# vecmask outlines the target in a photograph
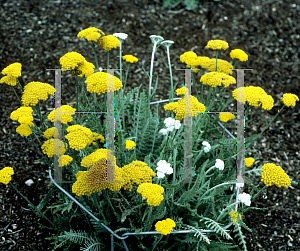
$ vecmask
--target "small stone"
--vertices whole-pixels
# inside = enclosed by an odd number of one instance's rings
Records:
[[[32,179],[27,180],[25,183],[27,186],[30,186],[34,183]]]

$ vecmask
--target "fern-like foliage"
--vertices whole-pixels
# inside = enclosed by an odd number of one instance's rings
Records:
[[[209,218],[205,217],[200,217],[203,218],[199,221],[204,221],[205,225],[206,224],[209,229],[214,230],[217,234],[219,233],[222,235],[220,236],[224,236],[228,239],[232,239],[228,232],[229,232],[229,230],[225,230],[219,223]]]
[[[94,234],[90,234],[80,230],[75,231],[71,229],[70,230],[69,232],[65,231],[63,235],[60,235],[56,237],[56,245],[53,250],[60,248],[68,244],[73,243],[81,246],[80,250],[85,251],[100,251],[105,249],[101,249],[101,246],[105,246],[104,245],[99,238],[94,236],[96,235]],[[83,244],[86,247],[82,247]]]
[[[235,237],[239,239],[240,240],[239,244],[242,245],[244,251],[247,251],[246,243],[245,238],[247,238],[243,235],[241,227],[238,223],[234,225],[236,226],[235,227],[233,231],[233,232],[237,232],[236,233]]]
[[[210,244],[210,240],[209,239],[206,235],[206,234],[201,232],[201,229],[198,229],[194,227],[189,225],[185,225],[185,229],[188,230],[196,231],[197,232],[193,235],[196,236],[198,238],[200,238],[200,241],[204,241],[208,243],[209,244]]]

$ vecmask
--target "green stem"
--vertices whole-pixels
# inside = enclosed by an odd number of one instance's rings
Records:
[[[149,91],[148,95],[149,107],[150,105],[151,92],[151,88],[153,73],[153,68],[154,56],[156,49],[156,42],[153,47],[152,55],[151,60],[150,72],[149,87]]]
[[[120,41],[120,56],[119,61],[120,59],[120,80],[122,84],[122,41]],[[126,78],[127,80],[127,76],[126,74]],[[126,80],[125,81],[126,83]]]
[[[172,69],[171,62],[170,60],[169,47],[167,47],[167,51],[168,63],[170,75],[171,87],[171,98],[170,102],[173,102],[173,84]]]
[[[194,72],[192,72],[192,81],[194,84],[196,92],[197,99],[199,100],[199,97],[196,85],[195,77],[194,76]],[[201,102],[202,104],[202,99]]]
[[[125,90],[125,88],[127,80],[129,70],[131,66],[131,65],[128,61],[128,64],[125,78],[124,85],[122,92],[122,97],[123,97]]]
[[[218,54],[219,50],[216,50],[216,72],[218,72],[217,64]]]
[[[110,51],[107,51],[107,71],[109,68],[109,59]]]
[[[18,193],[20,194],[22,198],[24,198],[31,207],[32,208],[33,208],[39,213],[34,212],[38,215],[41,216],[47,220],[52,226],[55,226],[41,211],[35,206],[25,197],[23,195],[10,181],[10,184],[17,192]]]
[[[23,95],[23,89],[17,77],[16,79],[21,90],[21,95]]]
[[[96,53],[95,47],[95,43],[96,42],[92,41],[92,45],[94,53],[95,60],[97,69],[97,73],[99,71],[99,67]]]
[[[12,85],[11,87],[18,99],[21,105],[22,107],[23,105],[15,90],[14,91],[14,87]]]
[[[254,201],[255,198],[263,191],[267,189],[267,186],[264,186],[256,195],[252,196],[251,200]]]
[[[44,132],[45,132],[45,128],[43,118],[41,114],[40,105],[39,104],[39,100],[37,104],[38,112],[38,116],[39,116],[43,131]]]
[[[238,60],[237,58],[234,64],[234,68],[232,69],[235,69],[238,61]]]
[[[267,129],[268,129],[270,125],[279,114],[283,109],[285,106],[285,104],[277,113],[273,118],[268,124],[262,132],[258,134],[260,135]]]

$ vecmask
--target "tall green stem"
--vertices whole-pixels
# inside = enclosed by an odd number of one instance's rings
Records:
[[[40,105],[39,104],[39,100],[37,104],[38,111],[38,115],[40,119],[43,131],[44,132],[45,132],[45,128],[42,115],[41,114]]]
[[[122,41],[120,41],[120,54],[119,58],[120,62],[120,80],[122,84]],[[126,78],[127,80],[127,76],[126,74]]]
[[[21,105],[22,107],[23,105],[15,90],[14,91],[14,87],[12,85],[11,87],[13,91],[17,97],[17,98],[19,101]]]
[[[109,59],[110,51],[107,51],[107,71],[109,68]]]
[[[217,63],[218,58],[218,54],[219,50],[216,50],[216,72],[218,72]]]
[[[172,69],[171,63],[170,59],[169,48],[167,45],[167,51],[168,63],[170,75],[171,87],[171,98],[170,102],[173,102],[173,84]]]
[[[92,45],[94,53],[95,60],[97,69],[97,73],[99,71],[99,67],[96,53],[95,47],[95,43],[96,42],[92,41]]]

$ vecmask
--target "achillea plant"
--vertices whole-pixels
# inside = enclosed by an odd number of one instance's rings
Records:
[[[148,250],[207,250],[211,247],[222,248],[221,241],[231,248],[247,250],[241,227],[248,228],[243,222],[243,213],[259,193],[264,192],[267,187],[273,185],[286,188],[294,183],[279,165],[269,163],[253,168],[254,158],[245,158],[241,168],[247,169],[245,177],[236,177],[236,140],[227,138],[225,133],[218,127],[218,122],[231,123],[236,116],[225,109],[232,102],[242,102],[247,105],[246,119],[252,105],[267,110],[273,109],[274,99],[261,88],[252,86],[235,89],[230,100],[223,99],[227,86],[236,84],[236,79],[232,75],[238,61],[242,62],[248,60],[248,55],[240,49],[231,50],[230,57],[236,60],[234,66],[229,62],[218,58],[219,51],[223,53],[230,47],[226,41],[218,40],[210,40],[205,48],[214,50],[216,58],[202,57],[190,51],[181,54],[180,59],[192,72],[192,83],[196,89],[194,96],[190,93],[188,86],[173,88],[172,68],[169,53],[170,47],[174,42],[155,35],[150,36],[153,46],[149,80],[149,93],[139,93],[140,86],[125,94],[125,88],[130,65],[138,62],[138,58],[131,55],[122,56],[122,45],[128,35],[124,33],[116,33],[107,36],[99,29],[92,27],[78,32],[78,37],[83,38],[92,45],[97,71],[99,68],[97,50],[103,48],[107,53],[107,62],[109,66],[109,52],[119,47],[120,55],[120,69],[122,69],[122,59],[128,64],[125,80],[104,72],[94,72],[94,64],[85,61],[84,57],[76,52],[67,53],[59,59],[63,71],[71,70],[75,77],[77,90],[77,99],[76,108],[64,105],[48,114],[46,120],[41,114],[39,103],[55,93],[54,87],[46,83],[31,82],[22,90],[21,107],[11,113],[11,119],[16,120],[21,124],[16,130],[22,137],[28,137],[49,167],[50,173],[60,171],[62,180],[71,183],[54,184],[50,182],[49,187],[60,187],[56,191],[59,195],[58,201],[44,209],[51,192],[36,206],[27,200],[14,185],[11,177],[14,173],[13,167],[4,167],[0,172],[0,182],[4,185],[12,185],[31,206],[38,215],[45,218],[49,223],[49,227],[57,231],[57,236],[53,237],[55,248],[64,247],[69,250],[72,245],[85,246],[87,250],[110,250],[111,236],[103,232],[103,227],[107,226],[115,233],[122,231],[142,233],[134,237],[138,240],[128,246],[129,250],[141,248]],[[160,118],[157,113],[152,114],[149,108],[158,84],[158,80],[152,93],[151,91],[155,53],[161,44],[167,49],[171,94],[167,104],[162,106],[168,113],[167,118]],[[92,108],[105,109],[108,93],[114,91],[115,113],[115,144],[113,148],[109,147],[108,120],[102,124],[95,114],[75,114],[79,111],[89,112]],[[13,92],[16,85],[21,74],[21,63],[15,63],[2,70],[3,77],[0,82],[12,85]],[[241,192],[245,182],[254,187],[248,178],[255,173],[261,173],[263,189],[254,188],[249,195]],[[284,104],[280,111],[286,106],[294,106],[299,99],[296,95],[288,93],[280,99]],[[37,115],[41,123],[40,128],[34,123],[32,112]],[[83,105],[78,98],[79,86],[81,91],[80,96],[87,100],[87,106]],[[185,144],[189,138],[184,136],[184,130],[191,133],[190,145]],[[228,189],[236,185],[238,196],[234,193],[228,194]],[[125,120],[125,110],[131,123],[131,127],[127,127]],[[203,91],[204,87],[209,89],[209,93],[204,102]],[[54,154],[58,157],[59,170],[54,165]],[[246,148],[254,141],[252,137],[246,139]],[[186,119],[192,119],[192,128],[187,127]],[[239,240],[238,244],[234,242],[232,236],[235,232]],[[54,124],[58,119],[61,123],[61,131]],[[173,95],[183,96],[174,103]],[[234,229],[231,233],[227,228],[234,223]],[[39,146],[32,140],[33,135],[38,139]],[[86,91],[93,94],[91,101],[87,96]],[[103,102],[97,103],[96,95],[99,95]],[[218,102],[213,101],[219,91]],[[270,125],[279,113],[278,112],[265,129]],[[37,136],[43,136],[44,142],[40,141]],[[196,91],[200,83],[202,92]],[[81,210],[86,211],[89,215],[82,214]],[[206,233],[201,230],[214,230]],[[201,77],[196,76],[201,71]],[[207,112],[214,111],[216,115]]]

